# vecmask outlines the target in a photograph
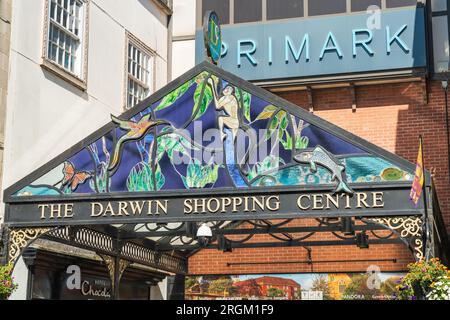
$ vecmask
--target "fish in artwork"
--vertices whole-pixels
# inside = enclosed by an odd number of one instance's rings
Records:
[[[76,189],[77,189],[78,185],[83,184],[88,179],[92,177],[92,173],[91,173],[87,171],[76,171],[74,166],[70,161],[66,161],[64,164],[63,171],[64,176],[62,182],[62,186],[70,186],[70,187],[73,193]]]
[[[109,172],[115,169],[119,163],[119,160],[122,152],[123,146],[127,143],[131,141],[135,141],[139,140],[144,137],[151,128],[156,126],[165,124],[170,125],[167,121],[161,120],[153,120],[150,118],[150,114],[144,116],[137,122],[130,120],[122,120],[112,115],[111,116],[113,122],[118,125],[121,129],[129,131],[119,139],[115,147],[113,156],[108,168]]]
[[[294,160],[300,163],[310,163],[310,169],[313,173],[317,171],[317,165],[321,166],[331,172],[332,176],[332,181],[337,180],[338,184],[334,192],[337,193],[342,193],[353,194],[354,192],[348,184],[346,179],[345,170],[345,166],[337,159],[331,154],[322,147],[318,146],[311,151],[305,151],[298,154],[294,157]]]

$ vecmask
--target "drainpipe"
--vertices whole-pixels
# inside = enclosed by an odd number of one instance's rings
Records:
[[[441,81],[442,87],[444,89],[445,103],[445,116],[446,124],[447,140],[447,144],[448,152],[447,150],[448,166],[448,171],[449,181],[450,179],[450,131],[449,124],[448,105],[448,81]]]

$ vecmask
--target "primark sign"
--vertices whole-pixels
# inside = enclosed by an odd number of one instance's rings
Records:
[[[389,72],[426,67],[425,17],[423,8],[409,8],[384,11],[374,11],[354,14],[248,24],[239,24],[222,27],[223,47],[219,66],[247,80],[263,80],[328,76],[341,76],[345,74],[373,72]],[[196,32],[196,63],[205,60],[202,30]]]

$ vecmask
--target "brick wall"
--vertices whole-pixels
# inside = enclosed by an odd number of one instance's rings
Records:
[[[424,90],[421,82],[408,82],[404,83],[370,85],[356,88],[357,112],[352,112],[352,97],[349,88],[322,89],[313,91],[314,113],[319,116],[387,150],[414,162],[417,156],[419,134],[423,134],[426,168],[436,168],[436,186],[447,229],[450,230],[450,201],[448,172],[444,93],[439,82],[428,82],[428,104],[424,104]],[[307,260],[307,252],[303,247],[250,249],[236,249],[230,253],[224,253],[217,250],[201,250],[189,258],[189,274],[239,274],[358,271],[364,272],[369,265],[376,264],[384,271],[395,271],[404,270],[407,263],[412,261],[412,255],[405,245],[371,245],[369,249],[360,249],[355,246],[312,247],[312,260],[332,260],[397,259],[397,261],[374,262],[318,263],[311,264],[301,263],[275,263],[273,262],[302,261]],[[278,94],[284,98],[308,110],[308,96],[305,90]],[[252,241],[267,241],[267,235],[257,235]],[[262,264],[234,264],[243,262],[262,262]]]
[[[416,161],[418,149],[418,135],[422,134],[424,141],[425,165],[427,169],[436,168],[436,188],[447,229],[450,231],[450,182],[448,176],[448,160],[444,93],[440,82],[431,80],[428,84],[428,104],[424,104],[422,83],[417,82],[364,86],[356,88],[357,109],[354,113],[351,108],[352,99],[348,88],[314,90],[313,96],[315,115],[321,117],[330,122],[412,162]],[[292,92],[279,95],[300,106],[307,106],[307,92]]]

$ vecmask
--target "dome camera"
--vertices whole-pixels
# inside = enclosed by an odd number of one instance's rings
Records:
[[[212,232],[211,228],[204,223],[203,223],[197,231],[197,240],[200,245],[200,246],[205,247],[208,245],[212,238]]]

